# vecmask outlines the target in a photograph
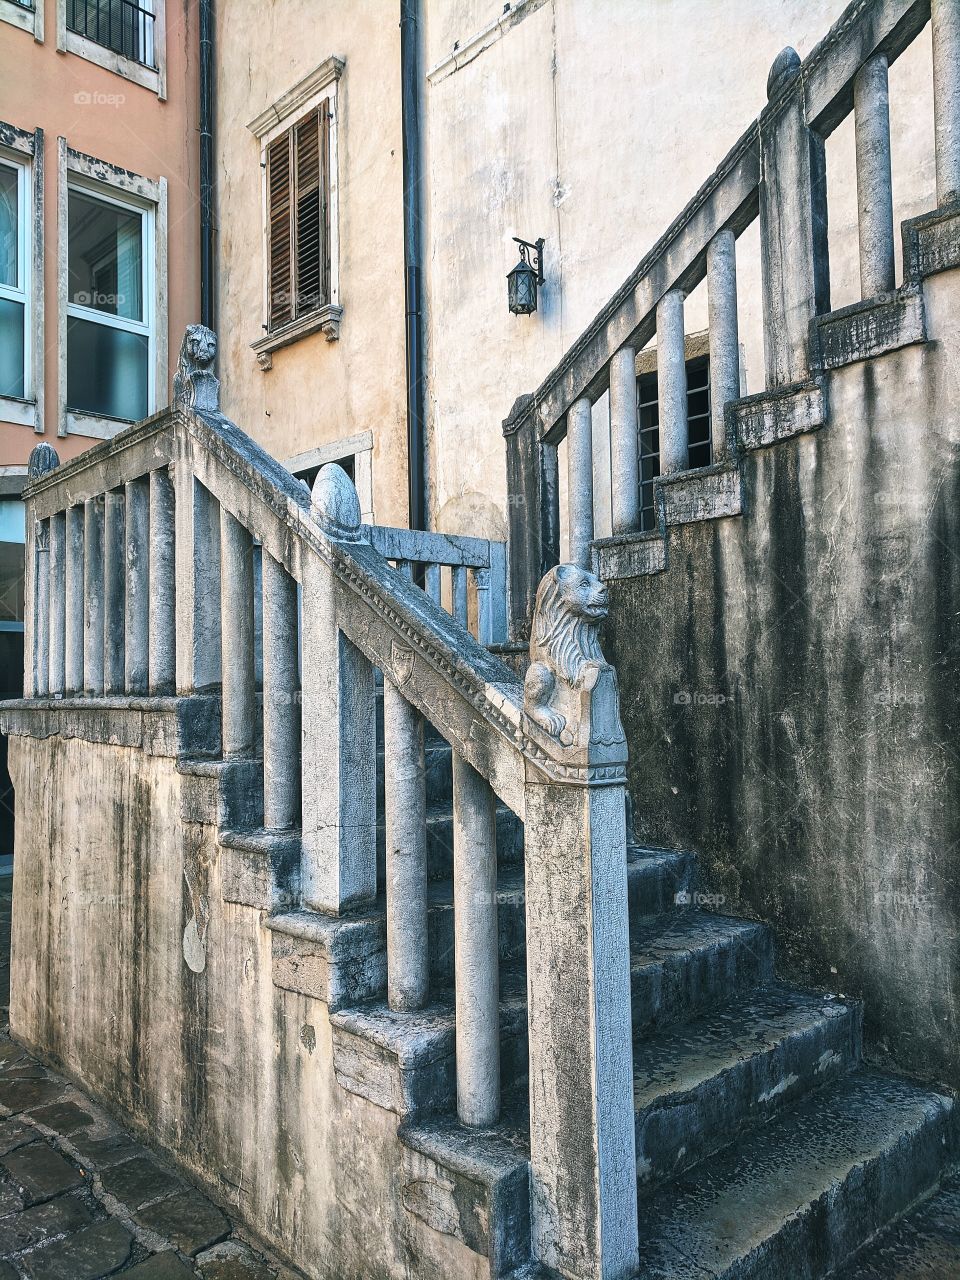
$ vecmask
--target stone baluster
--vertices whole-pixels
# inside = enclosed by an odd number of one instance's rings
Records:
[[[125,484],[125,560],[126,564],[125,621],[125,690],[134,695],[146,694],[149,686],[149,597],[150,593],[149,552],[149,481],[144,477]]]
[[[33,696],[43,698],[48,695],[50,687],[50,655],[49,651],[50,615],[50,520],[35,521],[35,569],[33,614],[34,618],[34,651]]]
[[[104,619],[104,497],[87,499],[84,505],[84,622],[83,657],[83,687],[86,695],[95,697],[104,693],[104,646],[105,642]]]
[[[707,258],[711,413],[714,461],[719,462],[726,457],[725,405],[740,397],[740,370],[735,236],[732,230],[726,229],[715,234],[708,247]]]
[[[263,688],[264,826],[269,829],[288,829],[300,823],[300,742],[301,726],[299,698],[298,651],[298,601],[296,580],[265,550],[262,557]]]
[[[760,229],[765,362],[767,387],[773,389],[810,378],[809,323],[815,315],[829,310],[829,284],[827,238],[826,170],[824,139],[807,126],[799,55],[789,46],[773,60],[766,90],[770,101],[783,99],[776,113],[768,118],[761,129]]]
[[[686,470],[689,464],[689,437],[684,332],[684,300],[681,290],[671,290],[661,298],[656,310],[657,338],[657,371],[659,418],[660,473],[666,475]]]
[[[65,520],[66,542],[65,581],[65,691],[69,694],[82,695],[84,684],[84,663],[83,650],[84,628],[84,505],[73,505],[67,508]]]
[[[894,239],[889,108],[888,65],[886,55],[878,54],[868,60],[859,70],[854,80],[855,135],[859,224],[859,255],[862,298],[867,299],[895,288]]]
[[[58,697],[63,695],[65,688],[65,642],[66,620],[65,593],[66,517],[62,511],[49,516],[49,586],[48,590],[49,612],[49,670],[48,691],[50,696]]]
[[[389,675],[385,672],[383,689],[386,857],[387,939],[387,991],[389,1007],[396,1010],[421,1009],[429,997],[429,960],[425,776],[423,722],[417,711],[408,703]],[[397,653],[395,678],[402,678],[405,656]]]
[[[558,450],[556,444],[544,440],[538,413],[532,396],[519,397],[503,425],[506,448],[507,487],[507,512],[510,550],[508,596],[511,642],[522,642],[528,639],[536,590],[543,573],[558,560],[560,533]]]
[[[253,542],[249,531],[221,506],[221,641],[222,663],[222,749],[224,758],[244,758],[254,755],[257,715],[254,645],[254,606]]]
[[[626,741],[620,719],[616,675],[601,653],[596,633],[607,604],[606,588],[595,576],[571,565],[560,565],[544,576],[537,593],[523,701],[528,734],[551,741],[550,753],[566,766],[562,781],[531,773],[525,787],[525,862],[533,1256],[562,1275],[624,1280],[636,1274],[638,1245],[625,810]],[[591,605],[590,623],[564,610],[572,595]]]
[[[208,490],[195,479],[190,454],[183,454],[176,459],[174,466],[175,513],[176,667],[177,693],[186,694],[219,686],[221,674],[220,534],[220,506]]]
[[[467,569],[461,565],[456,565],[451,568],[452,590],[452,612],[454,617],[465,629],[468,625],[468,582]]]
[[[338,589],[333,575],[318,555],[307,554],[303,561],[302,596],[302,896],[307,908],[335,913],[374,900],[377,893],[376,838],[376,690],[373,665],[345,636],[338,625]],[[313,515],[330,541],[360,542],[361,511],[356,491],[345,472],[334,463],[323,466],[312,489]]]
[[[637,396],[636,351],[631,345],[616,351],[610,362],[609,408],[610,418],[612,487],[611,494],[612,531],[615,535],[632,532],[640,528],[641,512],[638,402]]]
[[[123,490],[112,490],[105,493],[104,506],[103,571],[104,595],[104,691],[106,695],[121,694],[125,688],[125,614],[126,610],[125,537],[125,494]]]
[[[960,199],[960,0],[931,0],[935,129],[936,179],[938,205],[943,205]]]
[[[496,819],[493,793],[487,781],[454,751],[453,756],[453,858],[455,929],[455,988],[457,1100],[459,1118],[465,1125],[486,1126],[496,1123],[500,1109],[500,1053]]]
[[[507,623],[506,576],[506,548],[504,542],[492,541],[488,544],[489,566],[473,571],[477,593],[478,611],[478,637],[481,643],[487,646],[500,643],[505,639]]]
[[[593,491],[592,408],[589,398],[583,397],[574,402],[567,414],[567,490],[569,561],[585,567],[590,563],[590,547],[594,534]]]
[[[428,564],[425,571],[425,591],[432,601],[439,606],[442,599],[442,589],[441,568],[440,564]]]
[[[177,627],[176,604],[175,511],[174,482],[167,468],[160,468],[150,473],[149,483],[150,598],[149,603],[149,689],[153,696],[173,694],[176,687],[176,635]]]
[[[47,697],[50,685],[50,521],[35,519],[33,503],[28,501],[25,526],[24,641],[25,666],[24,675],[24,697]],[[45,441],[32,448],[28,461],[28,486],[39,480],[59,466],[59,457],[55,449]]]

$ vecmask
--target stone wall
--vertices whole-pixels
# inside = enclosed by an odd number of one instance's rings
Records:
[[[342,1090],[334,1077],[330,1024],[325,1004],[272,985],[271,936],[256,909],[222,902],[220,851],[212,826],[180,821],[183,781],[173,759],[129,747],[58,737],[10,739],[11,768],[18,796],[31,798],[18,808],[11,1023],[14,1036],[72,1075],[153,1145],[171,1152],[263,1241],[312,1276],[341,1280],[407,1276],[480,1278],[486,1262],[448,1235],[436,1233],[404,1208],[396,1115]],[[203,940],[188,925],[202,901],[210,908]]]
[[[915,1073],[960,1085],[960,793],[958,789],[958,618],[960,614],[960,340],[956,322],[960,272],[925,282],[928,342],[826,375],[827,423],[822,428],[742,456],[744,515],[671,528],[665,571],[612,584],[608,650],[620,675],[637,835],[650,842],[699,852],[709,891],[720,895],[722,911],[757,915],[773,923],[785,974],[865,999],[870,1052]]]

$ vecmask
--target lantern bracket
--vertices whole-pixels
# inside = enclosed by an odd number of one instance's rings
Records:
[[[542,256],[545,241],[542,237],[533,242],[526,241],[521,238],[514,236],[512,240],[520,246],[520,257],[523,262],[533,267],[537,273],[537,282],[541,287],[544,283],[543,264]],[[536,254],[536,261],[531,261],[531,254]]]

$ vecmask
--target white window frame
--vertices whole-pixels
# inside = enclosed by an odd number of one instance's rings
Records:
[[[38,432],[43,430],[43,379],[44,375],[43,312],[42,167],[43,143],[42,129],[30,133],[0,121],[0,161],[18,173],[18,281],[15,287],[0,285],[0,296],[24,304],[24,394],[23,398],[0,396],[0,421],[27,426]]]
[[[67,6],[70,0],[57,0],[57,47],[59,51],[72,53],[138,85],[156,94],[160,100],[166,100],[166,47],[165,0],[137,0],[142,7],[154,13],[153,33],[156,69],[150,68],[67,28]],[[78,105],[85,105],[82,91],[74,96]],[[89,101],[96,104],[95,96],[87,95]]]
[[[111,418],[70,408],[67,403],[67,318],[85,319],[148,337],[148,358],[147,417],[167,402],[167,185],[165,179],[151,180],[70,149],[62,137],[59,142],[60,168],[58,222],[59,247],[58,280],[59,324],[58,435],[78,434],[108,440],[131,424],[131,420]],[[69,191],[82,191],[101,201],[142,215],[143,320],[138,323],[69,301]]]
[[[329,343],[338,340],[343,309],[340,304],[339,265],[338,133],[339,129],[338,91],[345,63],[340,57],[330,57],[247,125],[260,143],[262,242],[261,336],[250,344],[256,354],[260,367],[265,371],[272,367],[272,352],[310,334],[322,331]],[[329,221],[330,225],[330,299],[324,306],[271,332],[267,332],[269,321],[269,222],[267,176],[267,150],[273,141],[318,108],[325,99],[329,103],[330,123]]]
[[[39,43],[43,43],[44,0],[33,0],[32,9],[18,3],[14,0],[0,0],[0,20],[32,34],[35,41]]]

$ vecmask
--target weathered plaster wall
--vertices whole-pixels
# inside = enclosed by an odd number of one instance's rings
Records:
[[[11,1024],[14,1034],[74,1075],[153,1144],[172,1151],[261,1238],[312,1276],[340,1280],[397,1277],[481,1279],[481,1260],[455,1240],[432,1231],[403,1209],[396,1116],[340,1089],[333,1073],[330,1024],[324,1004],[272,986],[270,937],[255,909],[222,903],[216,844],[209,826],[200,842],[179,820],[181,780],[172,761],[127,748],[73,740],[12,738],[11,767],[18,797],[31,799],[18,807]],[[204,971],[194,974],[184,961],[182,938],[193,908],[184,873],[185,857],[193,879],[197,867],[210,910]]]
[[[495,0],[428,1],[425,107],[428,130],[429,414],[434,511],[439,528],[462,531],[465,510],[478,515],[470,531],[496,536],[506,495],[500,423],[518,394],[532,391],[688,201],[765,103],[766,75],[776,54],[789,43],[805,56],[845,8],[844,0],[756,0],[735,6],[691,0],[545,0],[459,69],[444,59],[503,11]],[[890,71],[896,219],[918,214],[933,206],[933,127],[929,30]],[[834,306],[859,299],[853,122],[846,123],[827,144]],[[745,385],[750,392],[764,389],[757,224],[741,238],[737,257]],[[546,283],[536,315],[515,318],[507,312],[505,275],[517,258],[511,236],[545,237]],[[686,333],[706,329],[706,289],[701,285],[686,303]]]
[[[58,318],[58,223],[57,138],[62,135],[73,149],[151,179],[168,179],[168,385],[157,391],[158,409],[166,406],[181,337],[186,325],[199,319],[199,281],[198,142],[198,42],[196,6],[172,0],[166,3],[166,99],[72,52],[59,52],[56,47],[57,3],[51,0],[44,7],[44,42],[36,42],[31,33],[0,23],[0,119],[29,132],[44,129],[44,414],[44,431],[64,461],[97,442],[80,434],[57,438]],[[0,465],[25,464],[37,438],[32,428],[0,421]]]
[[[399,11],[382,0],[326,0],[322,7],[302,0],[263,4],[263,0],[234,0],[218,9],[217,143],[220,359],[225,411],[281,461],[363,431],[374,430],[374,513],[378,523],[407,525],[407,511]],[[329,342],[320,332],[273,353],[273,369],[262,371],[249,344],[263,335],[263,244],[260,143],[246,125],[331,55],[344,59],[345,67],[338,89],[340,296],[343,312],[339,341]]]
[[[745,515],[671,529],[666,572],[613,584],[607,653],[620,675],[637,831],[644,840],[699,852],[709,889],[724,895],[724,911],[754,913],[774,925],[784,972],[864,999],[872,1051],[918,1073],[960,1084],[960,912],[957,619],[960,614],[960,331],[957,326],[960,271],[926,282],[928,331],[934,341],[840,370],[828,377],[829,423],[821,429],[744,457]]]

